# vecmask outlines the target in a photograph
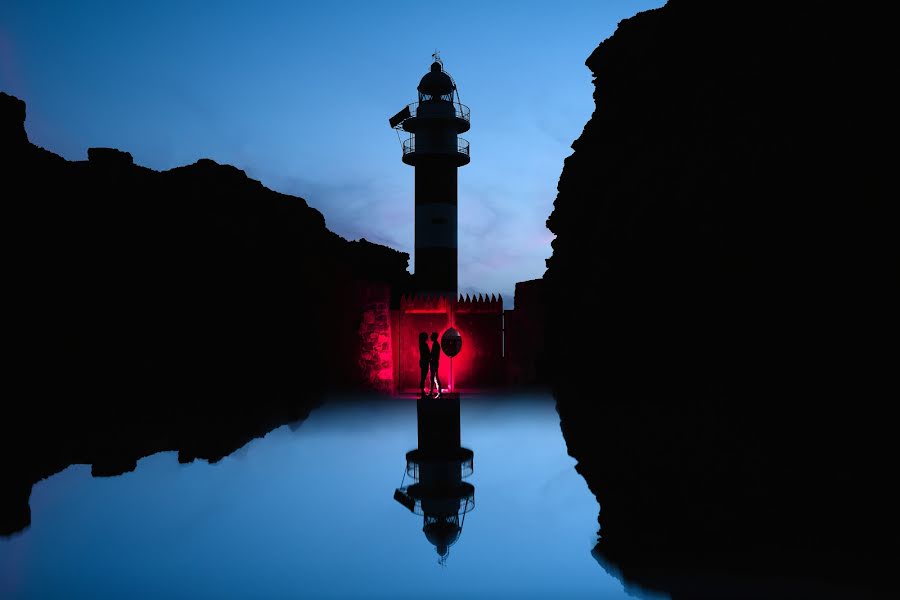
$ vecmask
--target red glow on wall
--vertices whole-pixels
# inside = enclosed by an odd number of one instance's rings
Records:
[[[435,331],[441,337],[448,328],[455,327],[463,339],[460,353],[452,359],[443,353],[439,365],[439,374],[444,391],[472,389],[496,385],[505,380],[505,367],[503,361],[503,318],[502,299],[482,297],[457,299],[434,296],[405,296],[401,298],[399,308],[390,308],[390,290],[385,286],[373,286],[364,288],[362,301],[363,307],[359,325],[360,367],[366,386],[371,389],[391,393],[418,392],[420,380],[418,337],[421,331],[429,335]],[[427,392],[431,386],[426,377],[425,386]]]
[[[385,286],[369,286],[360,293],[365,294],[359,329],[359,339],[360,349],[359,362],[363,378],[369,388],[388,393],[395,390],[394,377],[390,301],[390,290]]]
[[[418,337],[420,332],[431,333],[436,332],[440,338],[451,325],[459,331],[463,339],[462,350],[452,361],[452,380],[451,378],[451,358],[442,354],[439,366],[439,374],[443,388],[447,390],[468,389],[494,385],[503,380],[502,345],[502,299],[492,298],[470,298],[424,297],[403,297],[396,319],[396,332],[394,336],[396,367],[396,390],[401,392],[418,391],[421,374],[419,363]],[[426,378],[425,388],[430,390],[430,383]]]

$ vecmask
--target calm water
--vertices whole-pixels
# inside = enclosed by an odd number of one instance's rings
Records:
[[[566,451],[552,397],[537,395],[502,399],[483,396],[463,399],[461,409],[461,444],[474,451],[474,473],[465,480],[475,487],[475,509],[465,515],[461,535],[443,562],[423,532],[423,519],[393,499],[395,489],[405,484],[405,453],[418,446],[416,404],[413,400],[332,400],[313,412],[306,421],[274,430],[216,464],[178,464],[175,453],[162,453],[141,460],[135,472],[112,478],[91,478],[89,466],[76,465],[36,485],[31,496],[32,527],[16,537],[0,540],[0,597],[122,597],[473,598],[647,598],[630,594],[592,558],[599,507]]]

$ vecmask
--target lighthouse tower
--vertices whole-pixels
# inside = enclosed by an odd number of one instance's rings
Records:
[[[402,143],[403,162],[415,168],[415,260],[414,264],[416,288],[420,293],[445,296],[456,299],[457,290],[457,168],[470,163],[469,143],[458,136],[470,129],[470,113],[468,107],[461,104],[455,83],[435,54],[435,60],[418,85],[418,101],[408,105],[389,120],[392,127],[409,135]]]

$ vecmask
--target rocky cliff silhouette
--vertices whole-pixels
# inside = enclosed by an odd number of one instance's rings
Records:
[[[0,156],[8,254],[5,278],[9,355],[0,444],[4,493],[0,508],[0,534],[17,531],[29,523],[27,500],[32,484],[74,462],[91,462],[95,474],[112,474],[132,469],[137,458],[162,450],[179,450],[181,459],[218,458],[274,426],[305,416],[322,390],[363,385],[365,375],[358,368],[362,306],[374,296],[401,292],[408,286],[408,254],[364,241],[347,241],[326,228],[323,216],[302,199],[272,191],[234,167],[203,159],[191,165],[160,172],[135,165],[129,153],[109,148],[89,148],[87,161],[70,162],[29,142],[25,129],[25,102],[0,92]]]
[[[547,349],[567,446],[601,505],[597,558],[629,583],[670,592],[676,598],[861,597],[892,585],[889,564],[896,559],[896,495],[891,478],[897,423],[886,416],[898,393],[895,358],[898,252],[888,177],[892,170],[881,147],[885,124],[894,111],[887,98],[889,19],[873,8],[854,12],[766,3],[674,1],[626,20],[585,62],[595,76],[595,111],[565,163],[548,227],[557,235],[544,279],[548,320]]]

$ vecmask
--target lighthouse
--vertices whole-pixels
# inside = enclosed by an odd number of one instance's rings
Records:
[[[402,161],[415,169],[415,251],[414,270],[416,290],[423,294],[456,298],[457,286],[458,237],[457,232],[457,169],[469,163],[469,142],[458,136],[470,129],[470,110],[460,102],[457,87],[451,76],[444,70],[442,62],[435,53],[435,60],[418,85],[418,101],[406,106],[389,120],[391,127],[407,135],[402,142]]]
[[[434,547],[439,557],[440,564],[445,564],[451,547],[458,541],[462,532],[466,515],[474,509],[475,487],[464,480],[474,472],[474,452],[461,446],[460,411],[459,396],[443,398],[439,401],[420,398],[417,402],[417,418],[419,447],[406,453],[406,468],[403,481],[408,477],[413,483],[395,489],[394,499],[411,512],[423,518],[423,534]]]
[[[404,107],[388,121],[396,131],[402,145],[402,162],[414,168],[415,250],[413,288],[405,287],[392,303],[390,334],[392,381],[393,389],[400,393],[417,393],[421,374],[418,338],[422,332],[432,332],[448,336],[441,344],[445,350],[454,350],[451,374],[451,359],[439,362],[440,382],[450,384],[447,391],[452,394],[461,390],[496,385],[505,378],[505,366],[503,359],[503,298],[488,294],[458,295],[458,169],[470,162],[469,142],[459,136],[470,129],[470,111],[460,100],[458,87],[435,52],[433,62],[418,84],[418,101]]]

